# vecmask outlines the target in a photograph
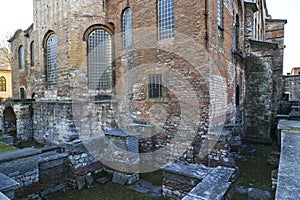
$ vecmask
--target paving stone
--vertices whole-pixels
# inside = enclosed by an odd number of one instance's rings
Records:
[[[77,189],[80,190],[84,188],[85,184],[85,177],[83,176],[81,177],[79,177],[76,179],[77,183]]]
[[[93,184],[94,182],[94,178],[90,175],[86,175],[85,178],[87,186],[89,186]]]
[[[123,185],[125,185],[129,178],[128,176],[122,174],[116,173],[114,173],[113,176],[112,182],[115,183]]]

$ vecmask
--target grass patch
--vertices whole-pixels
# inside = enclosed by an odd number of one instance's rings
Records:
[[[31,147],[40,148],[44,147],[44,144],[41,144],[33,140],[34,141],[22,141],[20,144],[20,148],[26,148]]]
[[[161,170],[156,170],[156,171],[145,173],[141,173],[140,175],[140,179],[142,179],[151,183],[155,185],[161,186],[163,183],[163,171]]]
[[[271,172],[275,167],[267,163],[267,159],[272,151],[279,151],[279,148],[277,146],[257,145],[249,145],[242,151],[242,155],[245,156],[245,159],[236,161],[236,162],[240,169],[240,177],[235,185],[239,186],[243,186],[247,188],[253,188],[270,191],[274,196],[274,192],[272,190],[271,176]],[[249,151],[255,149],[257,151],[252,155],[249,154]],[[237,197],[233,199],[238,199]],[[248,196],[243,196],[246,197]]]
[[[93,185],[89,188],[87,188],[80,191],[70,191],[68,192],[55,194],[48,197],[49,200],[78,200],[76,199],[85,200],[92,200],[90,199],[97,200],[141,200],[139,199],[148,200],[161,200],[164,198],[150,197],[146,194],[139,193],[129,188],[129,186],[124,186],[116,184],[110,182],[104,185],[98,184]]]
[[[1,142],[0,143],[0,153],[11,151],[16,150],[16,148],[10,146]]]

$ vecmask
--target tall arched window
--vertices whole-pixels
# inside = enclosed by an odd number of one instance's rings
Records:
[[[57,73],[56,69],[57,65],[57,37],[55,34],[51,34],[47,40],[47,46],[46,51],[47,51],[46,55],[47,61],[47,70],[46,74],[47,78],[47,83],[48,89],[52,89],[56,88],[57,77]]]
[[[123,41],[124,49],[131,49],[132,47],[132,13],[130,9],[129,8],[124,12],[123,17]]]
[[[6,81],[5,77],[1,76],[0,79],[0,91],[6,91]]]
[[[30,56],[31,66],[34,66],[34,41],[32,41],[30,47],[30,51],[31,55]]]
[[[24,51],[24,47],[22,44],[19,48],[19,68],[21,69],[25,68],[25,58]]]
[[[108,88],[112,88],[112,39],[110,34],[106,30],[102,29],[96,29],[89,34],[88,41],[88,75],[89,87],[96,89],[103,88],[101,89]]]
[[[161,40],[170,38],[174,37],[174,0],[159,0],[158,3],[158,21],[159,39]]]

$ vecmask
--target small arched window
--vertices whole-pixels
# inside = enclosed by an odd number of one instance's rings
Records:
[[[23,54],[25,54],[24,50],[24,46],[22,44],[19,48],[19,69],[21,69],[25,68],[25,55]]]
[[[47,62],[46,61],[47,65],[46,73],[48,89],[52,89],[56,88],[57,77],[57,73],[56,69],[57,65],[57,37],[55,34],[51,34],[47,40],[46,56]]]
[[[132,47],[132,13],[130,9],[128,9],[130,8],[126,9],[123,15],[123,41],[124,49],[131,49]]]
[[[6,91],[6,78],[3,76],[1,76],[0,79],[0,91]]]
[[[174,37],[174,0],[159,0],[158,3],[158,27],[159,33],[158,33],[160,41],[161,40],[162,40]]]
[[[112,88],[112,39],[110,34],[106,30],[102,29],[96,29],[90,33],[87,41],[88,45],[88,82],[89,88],[98,89]]]
[[[34,41],[32,41],[30,47],[30,51],[31,55],[30,56],[31,66],[34,66]]]

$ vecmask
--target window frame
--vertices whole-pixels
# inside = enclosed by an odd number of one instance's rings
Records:
[[[20,45],[18,52],[19,67],[19,69],[24,69],[25,67],[25,49],[23,45]]]
[[[34,64],[34,58],[35,60],[34,56],[35,58],[34,49],[35,51],[34,42],[33,40],[30,45],[30,60],[31,66],[34,66],[35,62]]]
[[[6,78],[3,76],[1,76],[0,79],[0,92],[6,92],[7,91]]]
[[[131,49],[132,47],[133,38],[132,35],[132,12],[130,8],[126,8],[123,13],[122,20],[123,38],[123,49],[126,50]],[[126,15],[129,14],[131,15]],[[128,25],[129,23],[129,27]],[[127,18],[128,17],[130,18]]]
[[[224,10],[223,12],[224,7],[223,2],[224,4],[223,0],[218,0],[217,6],[218,6],[217,10],[217,14],[218,30],[218,38],[219,38],[223,39],[224,35]]]
[[[57,87],[57,54],[58,40],[58,36],[54,33],[52,33],[48,35],[46,42],[46,70],[47,88],[50,89],[56,89]]]
[[[175,34],[175,5],[174,0],[158,0],[157,3],[157,10],[158,30],[158,40],[164,40],[172,38],[174,38]]]
[[[165,84],[165,77],[166,75],[164,70],[162,71],[158,71],[150,72],[146,74],[146,92],[145,90],[146,96],[146,101],[153,102],[167,102],[166,94],[167,92],[164,86]],[[159,82],[160,90],[160,96],[156,97],[151,97],[150,94],[150,84],[151,86],[150,79],[149,81],[150,76],[157,76],[159,75],[160,77],[160,84]]]
[[[87,73],[88,79],[88,88],[91,89],[111,89],[113,86],[113,41],[112,35],[107,29],[100,27],[96,27],[91,30],[87,36],[86,43],[87,41],[87,61],[88,75]],[[102,49],[105,47],[100,47],[100,49],[96,49],[97,53],[95,54],[104,56],[106,63],[102,62],[96,58],[100,59],[99,58],[91,54],[92,46],[91,39],[93,38],[91,34],[96,33],[95,38],[99,37],[103,39],[103,38],[108,40],[108,43],[103,45],[107,46],[108,44],[108,49],[106,46],[104,50]],[[101,71],[106,71],[105,77],[102,79],[99,75],[103,74]],[[97,48],[98,45],[96,40],[93,45]],[[105,36],[101,36],[101,32],[105,34],[107,35]],[[97,31],[100,31],[100,35],[97,36]],[[101,65],[101,68],[98,68],[97,69],[97,65]],[[93,61],[95,66],[93,68],[92,65]],[[103,65],[107,66],[104,70]],[[97,44],[96,46],[94,45]],[[94,59],[96,60],[91,60]],[[99,70],[100,69],[100,73]]]

